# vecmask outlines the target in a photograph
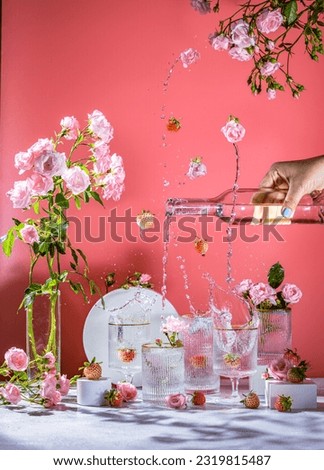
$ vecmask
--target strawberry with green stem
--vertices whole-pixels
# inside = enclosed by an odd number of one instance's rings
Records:
[[[92,362],[84,362],[83,366],[79,368],[79,370],[83,370],[83,375],[89,380],[98,380],[101,378],[102,374],[101,362],[97,362],[95,357],[90,361]]]

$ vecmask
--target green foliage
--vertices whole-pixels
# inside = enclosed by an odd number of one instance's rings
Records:
[[[268,282],[271,287],[275,289],[279,287],[283,281],[284,279],[285,274],[284,269],[279,262],[278,262],[271,266],[269,270],[268,275]]]

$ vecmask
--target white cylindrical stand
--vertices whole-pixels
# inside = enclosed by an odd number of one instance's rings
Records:
[[[103,377],[98,380],[90,380],[85,378],[81,378],[77,380],[77,404],[85,406],[102,406],[104,403],[104,396],[105,392],[111,388],[111,382],[110,378]]]

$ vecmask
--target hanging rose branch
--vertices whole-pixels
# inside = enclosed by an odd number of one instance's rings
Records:
[[[322,32],[324,24],[324,0],[272,0],[258,1],[248,0],[241,4],[233,14],[223,20],[220,20],[215,32],[209,36],[211,46],[218,51],[227,51],[232,58],[241,61],[250,61],[254,63],[247,82],[253,93],[258,95],[265,86],[269,99],[275,99],[277,90],[283,91],[285,86],[289,88],[293,97],[298,98],[305,87],[293,78],[290,69],[290,62],[298,43],[304,41],[305,51],[312,60],[319,61],[319,55],[324,53],[322,38]],[[191,6],[202,14],[213,12],[218,13],[220,9],[221,1],[203,0],[191,0]],[[283,74],[285,80],[281,81],[278,77],[279,73]]]

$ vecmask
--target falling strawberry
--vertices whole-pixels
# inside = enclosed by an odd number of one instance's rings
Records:
[[[197,237],[195,240],[195,248],[197,252],[203,256],[207,253],[208,249],[208,243],[204,239],[200,238]]]
[[[260,400],[258,395],[252,390],[246,395],[243,394],[244,398],[244,399],[240,402],[244,404],[246,408],[252,409],[256,409],[258,408],[260,404]]]
[[[288,360],[292,365],[297,366],[299,363],[301,359],[297,352],[296,347],[294,351],[290,349],[286,348],[284,352],[284,359]]]
[[[143,209],[142,212],[137,215],[136,218],[137,225],[143,230],[154,228],[154,219],[155,217],[153,213],[152,213],[148,210]]]
[[[124,349],[118,349],[118,356],[121,361],[127,363],[131,362],[135,359],[136,355],[136,349],[126,348],[122,348]]]
[[[206,402],[206,398],[204,393],[200,391],[195,391],[192,396],[191,401],[193,405],[199,406],[203,406]]]
[[[204,369],[207,367],[208,359],[206,355],[195,355],[190,357],[189,362],[191,366],[197,369]]]
[[[309,365],[306,361],[302,361],[296,366],[294,366],[288,370],[287,375],[287,379],[289,382],[296,383],[301,383],[306,377],[306,372],[309,366]]]
[[[239,355],[237,354],[228,353],[223,357],[224,363],[228,366],[232,368],[237,368],[239,367],[241,363],[241,359]]]
[[[291,411],[291,409],[293,401],[291,397],[290,396],[280,395],[276,398],[276,400],[274,404],[275,409],[280,412],[284,412]]]
[[[113,388],[109,391],[107,391],[104,397],[108,406],[115,407],[121,407],[123,402],[123,396],[121,392],[115,388]]]
[[[168,131],[177,132],[181,129],[181,125],[180,120],[177,119],[173,117],[171,117],[168,119],[167,128]]]
[[[84,363],[83,367],[79,368],[79,370],[83,370],[83,374],[87,379],[92,380],[98,380],[101,378],[102,374],[102,369],[100,365],[100,364],[102,364],[97,362],[95,357],[90,361],[92,362],[84,362]]]

